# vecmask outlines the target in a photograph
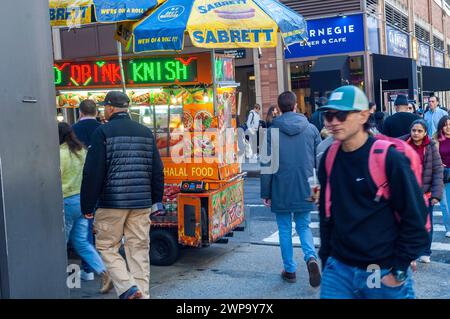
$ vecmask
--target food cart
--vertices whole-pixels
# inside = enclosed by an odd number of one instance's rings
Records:
[[[243,174],[237,161],[236,116],[236,84],[234,80],[234,58],[209,52],[190,54],[124,58],[123,65],[127,94],[131,100],[130,113],[133,119],[152,129],[164,164],[165,186],[163,202],[166,211],[151,215],[151,263],[157,265],[169,265],[175,262],[179,254],[179,245],[194,247],[206,246],[219,241],[240,227],[244,220]],[[58,91],[57,107],[63,111],[73,110],[76,118],[76,109],[81,100],[89,98],[102,103],[107,91],[121,89],[122,80],[120,65],[116,59],[82,61],[59,61],[54,65],[55,85]]]

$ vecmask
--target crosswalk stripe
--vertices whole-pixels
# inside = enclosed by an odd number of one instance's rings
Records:
[[[442,211],[436,210],[434,211],[433,212],[433,216],[438,217],[442,217],[443,215]],[[244,206],[252,208],[253,207],[265,207],[264,205],[260,204],[247,204]],[[313,215],[317,215],[320,213],[317,211],[311,211],[311,214]]]
[[[442,211],[436,210],[434,211],[433,212],[433,216],[438,217],[442,217],[443,215]],[[311,211],[311,214],[314,215],[318,215],[319,212],[317,211]]]
[[[433,250],[446,251],[450,251],[450,244],[438,242],[433,242],[431,246],[432,251]]]
[[[318,229],[320,226],[319,222],[311,222],[309,226],[311,227],[309,228]]]
[[[433,231],[436,232],[446,232],[446,229],[444,225],[440,224],[434,224],[433,227]]]
[[[438,242],[433,242],[431,248],[432,250],[437,251],[450,251],[450,244]],[[278,232],[275,232],[275,233],[268,237],[262,240],[264,241],[262,242],[274,244],[279,244]],[[300,247],[301,247],[301,244],[299,236],[293,236],[292,239],[293,246]],[[320,238],[318,237],[313,237],[315,247],[319,247],[320,245]]]
[[[450,251],[450,244],[446,243],[437,242],[433,242],[431,249],[434,250],[446,251]],[[279,232],[277,231],[268,237],[261,240],[266,243],[279,244]],[[292,240],[293,246],[301,247],[300,237],[296,234],[295,223],[293,223],[292,234]],[[433,224],[433,232],[446,232],[445,226],[440,224]],[[318,222],[310,222],[310,228],[315,229],[319,229],[320,226]],[[313,237],[315,247],[320,247],[320,237]]]

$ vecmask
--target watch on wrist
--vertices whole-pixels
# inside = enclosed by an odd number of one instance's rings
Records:
[[[406,271],[398,270],[394,270],[394,268],[391,272],[394,277],[395,278],[397,282],[404,282],[406,280],[407,276],[407,272]]]

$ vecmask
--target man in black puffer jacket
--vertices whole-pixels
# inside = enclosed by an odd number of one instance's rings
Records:
[[[92,218],[96,209],[94,227],[96,231],[96,245],[108,270],[119,298],[126,299],[149,298],[149,282],[150,272],[149,249],[150,212],[161,209],[164,185],[163,165],[151,130],[144,126],[131,120],[128,113],[129,99],[123,92],[113,91],[108,93],[105,99],[105,117],[110,122],[101,126],[93,133],[84,168],[81,192],[81,206],[82,212],[87,219]],[[127,266],[119,252],[122,237],[126,237],[125,248],[130,272],[127,271]]]

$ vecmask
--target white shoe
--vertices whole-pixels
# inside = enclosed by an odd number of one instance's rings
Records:
[[[94,279],[94,273],[92,272],[88,273],[83,270],[81,270],[80,273],[80,278],[85,281],[93,281]]]
[[[431,261],[431,260],[430,256],[422,256],[418,258],[418,261],[422,263],[430,263]]]
[[[450,238],[450,231],[447,231],[445,235],[445,237]]]

